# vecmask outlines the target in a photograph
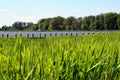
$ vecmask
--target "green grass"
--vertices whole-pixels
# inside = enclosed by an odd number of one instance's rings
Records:
[[[61,36],[63,37],[50,37],[42,39],[31,39],[18,37],[17,39],[15,38],[0,38],[0,80],[120,80],[120,33],[110,33],[108,34],[94,34],[86,35],[75,37],[67,37]]]

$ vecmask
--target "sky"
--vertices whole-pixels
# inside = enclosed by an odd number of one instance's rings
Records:
[[[120,0],[0,0],[0,27],[2,27],[4,25],[10,26],[11,25],[15,22],[18,21],[26,22],[30,22],[37,23],[38,21],[39,20],[43,18],[50,18],[58,16],[67,17],[72,16],[77,17],[75,18],[82,17],[92,15],[97,15],[102,13],[113,12],[120,13]]]

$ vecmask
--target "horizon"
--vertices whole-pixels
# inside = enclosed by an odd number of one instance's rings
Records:
[[[45,1],[39,0],[23,0],[17,1],[15,0],[11,1],[3,0],[5,1],[0,1],[0,27],[2,27],[4,25],[11,26],[14,22],[19,21],[26,22],[30,22],[37,23],[40,19],[45,18],[52,18],[57,16],[61,16],[65,18],[72,16],[77,17],[75,18],[82,17],[92,15],[99,15],[99,14],[111,12],[120,13],[120,7],[119,5],[120,1],[118,0],[111,1],[109,0],[104,1],[102,0],[101,1],[93,0],[92,1],[88,0],[80,1],[81,0],[72,1],[74,0],[69,1],[65,1],[63,0],[59,1],[53,0],[52,1],[46,0]]]

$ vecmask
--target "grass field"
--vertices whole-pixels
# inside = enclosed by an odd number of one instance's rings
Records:
[[[18,37],[17,39],[15,38],[0,38],[0,80],[120,80],[120,33],[111,33],[107,34],[93,34],[74,37],[50,37],[42,39],[34,39],[24,38]]]

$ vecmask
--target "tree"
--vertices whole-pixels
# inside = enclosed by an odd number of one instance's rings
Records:
[[[97,23],[96,28],[100,30],[106,29],[105,28],[105,24],[104,23],[105,17],[104,19],[104,14],[101,14],[97,16],[96,17],[97,22],[96,25]]]
[[[50,25],[51,18],[44,18],[38,21],[38,28],[44,30],[48,30],[48,29]]]
[[[80,19],[74,18],[72,22],[72,30],[79,30],[80,29],[81,21],[78,20]]]
[[[12,27],[17,30],[22,30],[26,29],[27,25],[27,23],[25,22],[18,22],[20,21],[14,23],[13,22]]]
[[[117,13],[111,13],[113,12],[109,13],[106,13],[105,16],[105,22],[104,20],[105,24],[105,28],[109,30],[114,29],[118,29],[117,22]]]
[[[77,27],[77,23],[78,23],[76,18],[75,18],[72,16],[71,16],[65,19],[65,26],[66,30],[75,30]]]
[[[47,18],[46,20],[45,18],[44,26],[44,30],[48,30],[50,24],[51,18]]]
[[[27,24],[26,28],[29,28],[33,26],[34,24],[31,22],[26,23],[26,26]]]
[[[34,31],[38,30],[38,24],[32,24],[32,26],[31,24],[29,28],[28,28],[26,29],[30,31]]]
[[[33,24],[32,22],[26,23],[27,22],[23,22],[17,21],[19,22],[15,22],[12,24],[12,28],[11,26],[2,26],[1,30],[34,30],[32,31],[40,29],[45,30],[102,30],[106,29],[109,30],[113,30],[120,29],[120,14],[109,12],[110,13],[102,14],[95,16],[89,15],[91,16],[85,16],[83,19],[82,17],[76,18],[72,16],[66,18],[59,16],[52,18],[44,18],[39,20],[37,24]]]
[[[78,20],[78,29],[81,29],[82,21],[83,20],[82,17],[80,17],[76,20]]]
[[[95,16],[90,16],[88,17],[89,21],[89,30],[94,30],[95,29],[94,25],[95,27]]]
[[[92,27],[93,30],[103,30],[104,28],[104,14],[102,14],[95,16],[93,23],[89,26]]]
[[[53,17],[55,18],[51,19],[50,24],[49,28],[50,26],[49,30],[53,29],[54,30],[65,30],[64,23],[64,18],[60,16],[56,17]]]
[[[89,17],[84,17],[82,25],[82,29],[85,30],[87,30],[92,29],[93,25],[92,27],[94,20],[94,16],[87,16]],[[90,25],[91,23],[91,27]]]
[[[7,26],[5,24],[3,27],[2,25],[2,30],[5,31],[7,31]]]
[[[117,24],[119,30],[120,28],[120,14],[118,14],[117,19]]]

